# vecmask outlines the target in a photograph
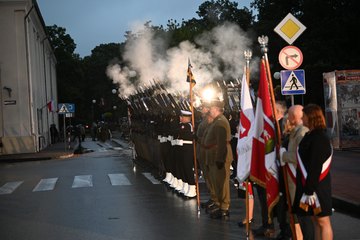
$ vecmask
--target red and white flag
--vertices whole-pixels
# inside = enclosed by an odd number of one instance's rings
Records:
[[[264,60],[262,60],[260,67],[260,78],[254,125],[254,132],[252,152],[252,157],[250,171],[250,178],[258,184],[266,189],[268,212],[269,216],[272,209],[277,202],[279,193],[278,168],[276,161],[275,132],[274,119],[272,113],[271,101],[270,97],[268,81],[266,73]]]
[[[54,101],[52,100],[47,103],[47,107],[49,112],[54,112],[55,110],[55,108]]]
[[[254,120],[254,113],[253,106],[250,95],[249,87],[247,83],[245,71],[242,79],[241,90],[241,100],[240,105],[241,109],[240,116],[239,133],[237,147],[238,160],[237,169],[237,177],[240,182],[244,182],[249,175],[250,171],[251,155],[253,132],[253,128],[251,128],[251,124]]]

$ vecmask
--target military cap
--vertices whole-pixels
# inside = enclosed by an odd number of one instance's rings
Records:
[[[222,101],[218,99],[213,99],[207,103],[209,107],[215,107],[224,108],[225,104],[224,101]]]

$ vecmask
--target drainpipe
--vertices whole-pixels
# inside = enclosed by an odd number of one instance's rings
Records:
[[[34,117],[33,104],[32,91],[31,72],[31,64],[30,60],[29,43],[29,37],[27,20],[31,12],[34,8],[33,4],[30,9],[24,18],[25,36],[26,57],[27,65],[27,70],[29,90],[28,95],[29,93],[29,101],[30,119],[31,135],[35,137],[34,142],[34,146],[38,151],[38,144],[36,144],[38,140],[36,138],[34,122]]]
[[[45,45],[45,40],[48,39],[48,36],[45,36],[41,41],[43,48],[43,60],[44,76],[44,80],[45,94],[46,104],[48,103],[48,99],[47,84],[46,67],[46,62]],[[48,141],[50,138],[50,144],[46,144],[49,145],[51,144],[51,138],[49,128],[50,128],[49,119],[49,115],[47,107],[45,111],[46,113],[46,125],[47,129],[44,131],[48,133]],[[51,98],[50,100],[52,100]]]

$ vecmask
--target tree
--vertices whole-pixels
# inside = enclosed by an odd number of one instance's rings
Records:
[[[95,112],[98,117],[104,112],[112,110],[113,105],[119,104],[119,99],[117,95],[112,94],[112,90],[118,87],[114,84],[113,84],[112,80],[107,77],[106,72],[107,67],[110,63],[114,64],[115,63],[122,64],[121,52],[123,52],[124,44],[112,43],[107,44],[101,44],[93,49],[91,55],[84,58],[83,61],[83,67],[85,71],[84,78],[83,87],[87,90],[84,93],[84,108],[87,109],[84,116],[85,116],[89,119],[91,118],[89,109],[91,109],[93,99],[97,101],[96,105]]]
[[[229,22],[235,23],[239,25],[245,31],[250,28],[252,24],[254,19],[252,13],[249,9],[245,7],[242,9],[238,9],[238,3],[227,0],[218,0],[216,1],[212,0],[210,1],[206,1],[199,6],[199,10],[197,12],[198,16],[203,20],[203,24],[208,27],[206,28],[209,30],[216,26],[228,21]]]
[[[54,49],[54,51],[57,61],[57,76],[58,98],[58,102],[69,103],[75,103],[76,107],[77,115],[79,112],[80,116],[82,111],[81,104],[84,99],[83,91],[82,90],[83,84],[82,82],[84,74],[82,66],[82,62],[78,54],[75,54],[74,52],[76,45],[74,41],[69,34],[66,33],[66,29],[56,25],[51,26],[47,26],[46,29],[51,43]]]

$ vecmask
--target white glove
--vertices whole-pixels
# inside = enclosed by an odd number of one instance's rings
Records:
[[[315,194],[311,194],[313,195],[304,195],[306,196],[306,200],[305,201],[309,206],[313,206],[315,203],[317,198]]]
[[[284,160],[283,157],[283,153],[286,152],[286,149],[282,147],[280,149],[280,164],[281,166],[285,166],[286,162],[282,161]]]

